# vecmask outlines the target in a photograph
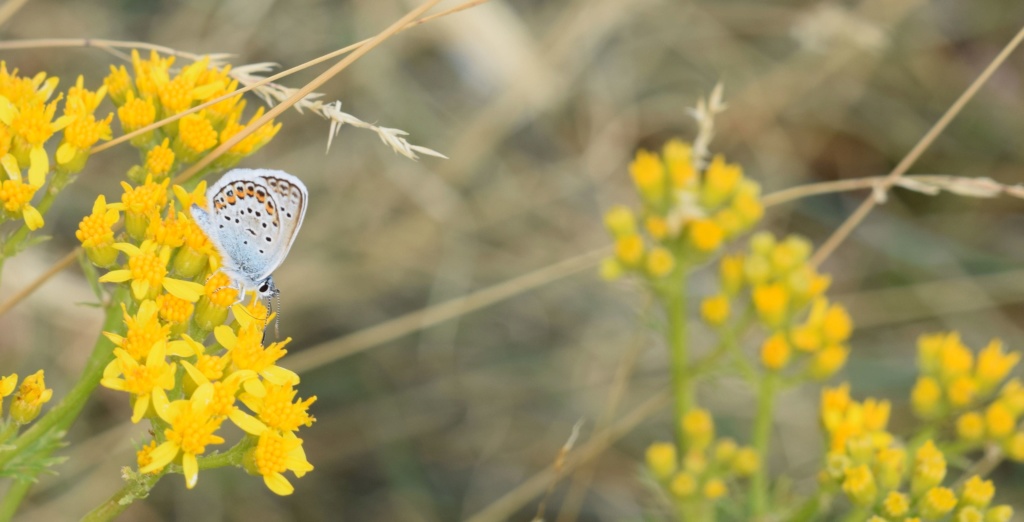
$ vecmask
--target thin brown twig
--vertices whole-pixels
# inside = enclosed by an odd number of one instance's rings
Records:
[[[9,0],[0,7],[0,25],[2,25],[8,21],[18,10],[26,4],[28,0]]]
[[[880,190],[887,190],[899,177],[903,176],[977,93],[1024,39],[1024,28],[1023,26],[981,73],[930,129],[925,134],[886,177]],[[842,223],[814,254],[809,261],[812,266],[820,265],[854,230],[878,203],[877,198],[873,195],[865,199],[857,209]]]
[[[29,296],[49,279],[69,266],[74,263],[81,249],[77,248],[59,260],[31,283],[21,289],[14,295],[0,305],[0,316],[6,313],[19,302]]]

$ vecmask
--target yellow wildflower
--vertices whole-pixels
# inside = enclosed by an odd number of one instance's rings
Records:
[[[931,377],[923,376],[918,378],[911,392],[911,403],[916,414],[921,417],[927,419],[934,418],[940,414],[942,409],[941,399],[942,397],[942,389],[937,380]]]
[[[698,251],[703,252],[710,252],[716,250],[721,244],[724,239],[724,233],[720,226],[711,219],[696,219],[690,223],[689,230],[689,240]]]
[[[674,444],[666,442],[658,442],[650,444],[646,451],[645,458],[647,466],[655,477],[661,480],[665,480],[674,474],[678,468],[678,455]]]
[[[968,479],[964,485],[961,500],[962,504],[982,508],[987,507],[991,501],[995,493],[995,488],[992,480],[983,480],[979,475],[974,475]]]
[[[185,162],[192,162],[202,153],[216,146],[218,142],[217,133],[210,122],[206,117],[204,110],[197,113],[192,113],[181,118],[178,123],[178,135],[173,144],[175,155]]]
[[[961,415],[956,422],[956,430],[959,437],[964,440],[970,442],[975,442],[979,441],[984,437],[985,431],[985,421],[981,414],[974,412],[969,412]]]
[[[198,300],[203,291],[203,285],[196,283],[167,277],[167,265],[171,250],[165,247],[161,248],[154,242],[146,239],[140,247],[127,243],[116,243],[113,248],[128,254],[128,268],[110,271],[99,279],[100,282],[122,283],[130,280],[132,293],[137,300],[157,297],[160,288],[177,297],[192,302]]]
[[[750,476],[760,468],[761,464],[761,458],[757,451],[750,447],[743,447],[738,450],[735,458],[732,464],[732,471],[739,476]]]
[[[719,275],[723,289],[729,295],[735,295],[743,285],[744,275],[744,260],[742,256],[738,255],[727,255],[722,258],[720,265]]]
[[[767,369],[775,371],[782,369],[788,362],[791,352],[790,346],[788,342],[782,334],[776,333],[768,338],[762,345],[761,350],[761,357],[762,363]]]
[[[819,380],[823,380],[829,378],[841,369],[847,360],[849,353],[848,348],[840,345],[828,345],[814,354],[809,367],[809,372],[812,377]]]
[[[755,308],[762,320],[769,326],[778,326],[784,320],[788,310],[789,296],[784,286],[780,284],[770,284],[768,285],[758,285],[753,290],[752,297]]]
[[[117,67],[110,65],[110,74],[104,80],[104,85],[115,104],[120,105],[125,103],[128,94],[133,88],[130,75],[124,65]]]
[[[165,138],[162,143],[147,151],[145,161],[143,166],[147,174],[152,176],[155,179],[162,179],[169,174],[174,164],[175,158],[174,153],[169,144],[169,139]]]
[[[725,482],[718,478],[711,478],[705,485],[703,489],[703,493],[705,497],[711,500],[715,500],[726,495],[728,491]]]
[[[665,144],[662,151],[673,187],[677,189],[689,188],[696,180],[696,174],[693,167],[692,154],[692,149],[690,145],[678,139],[672,139]]]
[[[869,506],[873,504],[877,496],[877,487],[875,483],[874,477],[869,467],[864,463],[847,471],[846,476],[842,484],[842,489],[851,500],[856,504],[862,506]]]
[[[31,205],[31,201],[37,191],[43,185],[45,170],[42,174],[29,172],[28,183],[24,182],[16,159],[9,153],[0,158],[0,163],[9,178],[0,182],[0,201],[3,209],[7,214],[23,218],[27,227],[31,230],[36,230],[44,225],[43,217],[39,211]]]
[[[644,243],[642,238],[636,234],[632,234],[617,239],[615,243],[615,250],[616,258],[626,266],[636,266],[642,259],[644,252]]]
[[[276,384],[299,383],[299,376],[291,371],[274,364],[288,352],[282,348],[292,339],[288,338],[281,342],[276,342],[264,348],[262,344],[262,325],[252,321],[240,328],[237,334],[229,327],[224,325],[217,327],[214,331],[217,341],[228,350],[233,366],[238,369],[254,371],[270,382]]]
[[[954,509],[957,503],[957,498],[953,491],[947,488],[941,487],[934,487],[926,492],[921,502],[920,508],[920,512],[923,518],[928,519],[937,519],[944,516]]]
[[[36,418],[39,414],[43,405],[52,399],[53,390],[46,388],[43,369],[25,378],[13,400],[10,409],[10,417],[19,424],[27,424]]]
[[[652,238],[659,240],[663,240],[669,235],[669,226],[666,220],[659,216],[652,216],[647,217],[644,222],[645,228]]]
[[[208,383],[198,387],[188,400],[177,400],[168,404],[156,404],[156,409],[161,418],[171,426],[164,431],[166,441],[150,452],[151,463],[139,469],[143,474],[161,469],[181,455],[181,463],[186,485],[190,489],[195,486],[198,476],[198,463],[197,456],[204,453],[207,445],[224,443],[224,439],[214,434],[219,428],[224,419],[213,415],[210,406],[214,392],[212,384]]]
[[[987,393],[992,390],[1010,373],[1020,360],[1020,352],[1004,353],[1002,342],[994,338],[978,355],[975,371],[975,377],[979,385],[981,394]]]
[[[663,200],[665,192],[665,171],[664,166],[657,154],[642,149],[637,151],[635,158],[629,165],[629,171],[638,190],[648,203],[658,204]]]
[[[294,488],[282,473],[286,471],[292,471],[297,478],[301,478],[306,473],[315,469],[308,461],[302,448],[302,440],[291,433],[281,434],[272,430],[264,430],[260,435],[256,447],[246,457],[247,469],[252,468],[255,474],[263,476],[265,485],[276,494],[284,496],[292,493]]]
[[[726,163],[723,156],[716,154],[704,173],[704,182],[701,193],[701,204],[708,208],[714,208],[726,201],[733,195],[742,177],[742,170],[738,165]]]
[[[685,498],[692,496],[697,490],[697,479],[690,473],[686,472],[682,472],[675,475],[669,485],[669,490],[678,497]]]
[[[910,506],[910,499],[906,494],[895,491],[892,491],[888,493],[883,502],[883,509],[886,516],[893,517],[903,517],[909,512]]]
[[[708,411],[700,408],[694,408],[687,412],[682,421],[682,428],[686,438],[687,450],[702,450],[708,447],[714,438],[714,426],[712,418]]]
[[[670,274],[675,267],[675,259],[671,252],[665,248],[661,247],[655,247],[649,253],[646,260],[646,267],[648,274],[656,278],[664,277]]]
[[[701,304],[701,314],[703,319],[712,326],[720,326],[728,319],[730,311],[730,305],[728,297],[722,294],[718,294],[704,299]]]
[[[103,195],[99,195],[95,201],[90,215],[84,217],[80,223],[76,236],[84,248],[89,258],[95,265],[105,268],[112,266],[116,260],[118,253],[113,247],[114,239],[113,225],[120,219],[119,214],[120,204],[107,204]]]
[[[258,420],[268,427],[281,432],[296,431],[302,426],[311,426],[316,419],[308,413],[308,409],[316,400],[315,396],[302,400],[294,400],[297,391],[293,387],[294,381],[279,385],[264,382],[256,379],[244,382],[245,392],[239,398],[251,410],[257,414]],[[244,421],[239,426],[245,429],[244,424],[250,421]],[[232,416],[232,421],[236,420],[237,416]]]
[[[140,364],[134,357],[122,348],[114,348],[115,359],[106,366],[101,383],[104,387],[129,393],[133,396],[133,413],[131,419],[133,423],[139,422],[148,411],[152,399],[156,405],[167,402],[166,390],[172,389],[175,384],[175,365],[166,363],[165,341],[160,341],[150,349],[144,364]]]
[[[1016,424],[1016,419],[1012,412],[1000,401],[995,401],[988,406],[985,411],[985,422],[988,434],[992,438],[1000,439],[1008,436],[1014,431]]]

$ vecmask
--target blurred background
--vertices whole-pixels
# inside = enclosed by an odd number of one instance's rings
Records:
[[[596,261],[608,241],[600,216],[612,203],[636,203],[625,166],[638,148],[657,149],[671,137],[693,138],[694,125],[686,110],[721,81],[728,104],[711,149],[740,164],[768,192],[806,183],[886,174],[1020,28],[1024,3],[1009,0],[957,1],[885,0],[849,1],[495,0],[391,38],[319,90],[365,121],[407,130],[411,141],[450,156],[411,161],[393,153],[370,132],[344,127],[326,155],[328,123],[314,115],[286,112],[279,137],[241,166],[283,169],[304,179],[312,195],[304,229],[275,278],[282,291],[281,335],[294,338],[283,364],[301,360],[301,396],[316,395],[316,424],[302,432],[314,471],[298,481],[292,497],[278,497],[238,469],[205,470],[191,492],[173,475],[125,513],[123,520],[338,520],[377,521],[531,520],[550,481],[543,475],[581,419],[578,449],[613,420],[632,415],[635,423],[577,474],[559,482],[545,506],[544,520],[640,520],[655,504],[638,471],[645,446],[672,436],[669,411],[646,402],[667,384],[667,358],[642,290],[628,281],[608,284],[596,277]],[[923,332],[957,328],[974,348],[997,336],[1022,349],[1024,227],[1019,200],[920,195],[897,190],[822,267],[834,277],[832,296],[847,305],[857,326],[846,374],[858,396],[884,396],[894,400],[893,431],[909,428],[907,398],[915,373],[915,339]],[[288,68],[377,33],[419,2],[370,0],[67,1],[31,0],[2,29],[2,38],[87,37],[145,41],[197,53],[232,53],[234,65],[271,61]],[[69,435],[68,461],[42,480],[24,506],[20,520],[74,520],[121,486],[120,467],[135,465],[133,441],[144,437],[145,427],[129,425],[125,395],[101,388]],[[77,266],[70,268],[0,320],[0,367],[5,372],[42,368],[59,398],[73,382],[102,322],[99,310],[71,303],[94,300]],[[1024,157],[1024,54],[1017,52],[912,169],[911,173],[987,176],[1009,184],[1020,182]],[[98,194],[117,195],[126,169],[138,161],[133,149],[122,146],[97,155],[47,218],[49,239],[6,265],[0,296],[4,300],[77,245],[73,231]],[[821,456],[816,386],[785,394],[776,419],[772,470],[787,470],[799,492],[811,486]],[[807,199],[769,209],[765,225],[779,233],[799,232],[819,243],[868,195],[862,191]],[[69,85],[81,73],[93,89],[119,59],[95,48],[9,51],[2,58],[28,75],[45,70]],[[753,396],[742,383],[724,378],[702,386],[699,400],[717,414],[718,431],[747,443]],[[471,312],[456,306],[447,321],[421,315],[386,321],[512,280]],[[1002,464],[999,499],[1022,509],[1024,466]],[[710,273],[696,275],[695,299],[711,291]],[[299,88],[323,69],[316,68],[282,81]],[[697,351],[711,343],[696,326]]]

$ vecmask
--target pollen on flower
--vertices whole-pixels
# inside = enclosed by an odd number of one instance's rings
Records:
[[[213,434],[220,428],[224,417],[211,417],[206,409],[194,405],[190,400],[183,404],[179,415],[165,432],[167,439],[177,445],[185,454],[198,455],[203,453],[207,445],[223,443],[223,439]]]
[[[162,294],[155,299],[159,310],[159,317],[165,321],[170,323],[181,324],[188,320],[194,311],[194,307],[193,303],[170,294]]]
[[[179,122],[179,133],[178,137],[182,145],[191,153],[196,154],[203,152],[214,147],[217,143],[217,133],[210,122],[205,116],[204,112],[185,115]]]
[[[22,105],[11,123],[11,130],[33,147],[40,147],[60,128],[52,121],[56,108],[56,101],[49,104],[45,104],[41,102]]]
[[[138,468],[140,469],[145,467],[152,463],[153,460],[152,455],[153,450],[157,449],[157,444],[155,440],[152,440],[141,448],[136,452]],[[154,470],[149,473],[157,473],[161,470]]]
[[[150,149],[146,154],[146,159],[144,165],[146,172],[155,178],[159,179],[168,174],[175,160],[175,156],[169,145],[169,140],[165,138],[161,144]]]
[[[162,208],[167,203],[167,187],[170,181],[166,179],[159,183],[155,183],[149,178],[145,183],[136,187],[131,187],[127,182],[122,182],[122,186],[124,191],[121,198],[125,211],[137,215],[148,215]]]
[[[892,517],[901,517],[907,514],[910,508],[910,499],[906,494],[895,491],[890,491],[883,502],[883,509],[886,515]]]
[[[282,342],[276,342],[265,348],[262,345],[262,331],[259,327],[263,326],[254,321],[239,329],[237,343],[229,352],[232,361],[237,368],[252,370],[258,373],[272,366],[288,352],[282,348],[291,340],[287,339]]]
[[[204,295],[215,305],[221,307],[227,307],[237,301],[237,290],[231,286],[232,282],[229,276],[222,272],[218,272],[207,280],[204,288]]]
[[[0,182],[0,202],[3,202],[4,209],[13,213],[19,213],[27,207],[28,207],[37,190],[38,189],[17,179],[9,179]]]
[[[110,73],[104,80],[104,84],[110,96],[116,103],[120,104],[124,102],[128,92],[132,89],[132,84],[130,75],[124,65],[117,67],[110,65]]]
[[[79,114],[64,130],[64,140],[76,149],[84,151],[87,150],[102,139],[106,140],[111,138],[111,132],[110,125],[113,115],[111,112],[105,118],[97,120],[93,114]]]
[[[169,333],[170,326],[161,324],[159,320],[155,303],[151,301],[145,301],[139,306],[139,310],[134,317],[128,314],[126,306],[122,304],[122,309],[127,331],[124,337],[116,337],[112,339],[133,358],[138,361],[144,360],[148,355],[152,347],[158,342],[166,340]]]
[[[166,262],[159,257],[155,252],[149,251],[145,251],[135,256],[130,256],[128,266],[131,273],[131,279],[137,281],[147,282],[152,289],[161,286],[164,278],[167,274]]]
[[[123,128],[126,132],[130,132],[154,123],[156,116],[156,108],[150,99],[137,98],[132,91],[127,91],[127,97],[125,103],[118,108],[117,113]]]
[[[262,401],[262,406],[259,413],[260,418],[270,427],[284,431],[296,431],[301,426],[311,426],[316,419],[308,413],[308,407],[316,401],[315,396],[300,401],[292,402],[297,392],[291,385],[276,385],[268,383],[266,387],[266,394]]]

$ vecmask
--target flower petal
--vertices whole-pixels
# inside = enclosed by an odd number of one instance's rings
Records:
[[[137,423],[145,416],[150,404],[150,395],[145,395],[137,396],[133,409],[133,414],[131,419],[133,423]]]
[[[267,426],[262,422],[256,418],[244,412],[237,408],[236,408],[229,414],[229,418],[234,424],[248,433],[258,436],[267,430]]]
[[[142,280],[132,280],[131,284],[132,294],[137,300],[141,300],[145,298],[150,289],[150,285],[148,281]]]
[[[201,385],[206,384],[210,382],[208,378],[199,370],[193,365],[187,361],[181,360],[182,365],[186,370],[188,374],[197,385]]]
[[[36,230],[40,228],[45,224],[41,213],[34,207],[30,205],[26,205],[22,211],[22,215],[26,225],[31,230]]]
[[[112,270],[102,276],[97,280],[101,282],[122,283],[131,279],[131,273],[128,269]]]
[[[142,474],[160,470],[172,461],[177,455],[179,451],[179,447],[175,444],[171,442],[164,442],[150,452],[151,463],[139,470]]]
[[[286,496],[291,494],[294,490],[293,486],[290,483],[281,473],[274,473],[270,475],[264,475],[264,482],[271,491],[281,496]]]
[[[198,283],[186,281],[165,277],[163,281],[163,286],[168,292],[176,297],[192,302],[197,301],[204,291],[204,285]]]
[[[217,341],[225,348],[229,350],[233,349],[237,343],[237,337],[230,327],[225,325],[221,325],[214,329],[214,334]]]
[[[30,185],[36,188],[40,187],[44,184],[46,175],[49,170],[49,157],[41,145],[30,149],[30,163],[28,173],[28,180]]]
[[[276,385],[294,385],[299,384],[300,380],[299,376],[294,372],[285,368],[275,365],[263,369],[260,373],[266,380]]]
[[[182,461],[183,474],[185,477],[187,489],[191,489],[196,485],[198,477],[198,464],[196,455],[188,453],[184,453]]]
[[[77,150],[74,146],[69,143],[65,142],[57,149],[55,156],[58,164],[64,165],[72,161],[75,157]]]

